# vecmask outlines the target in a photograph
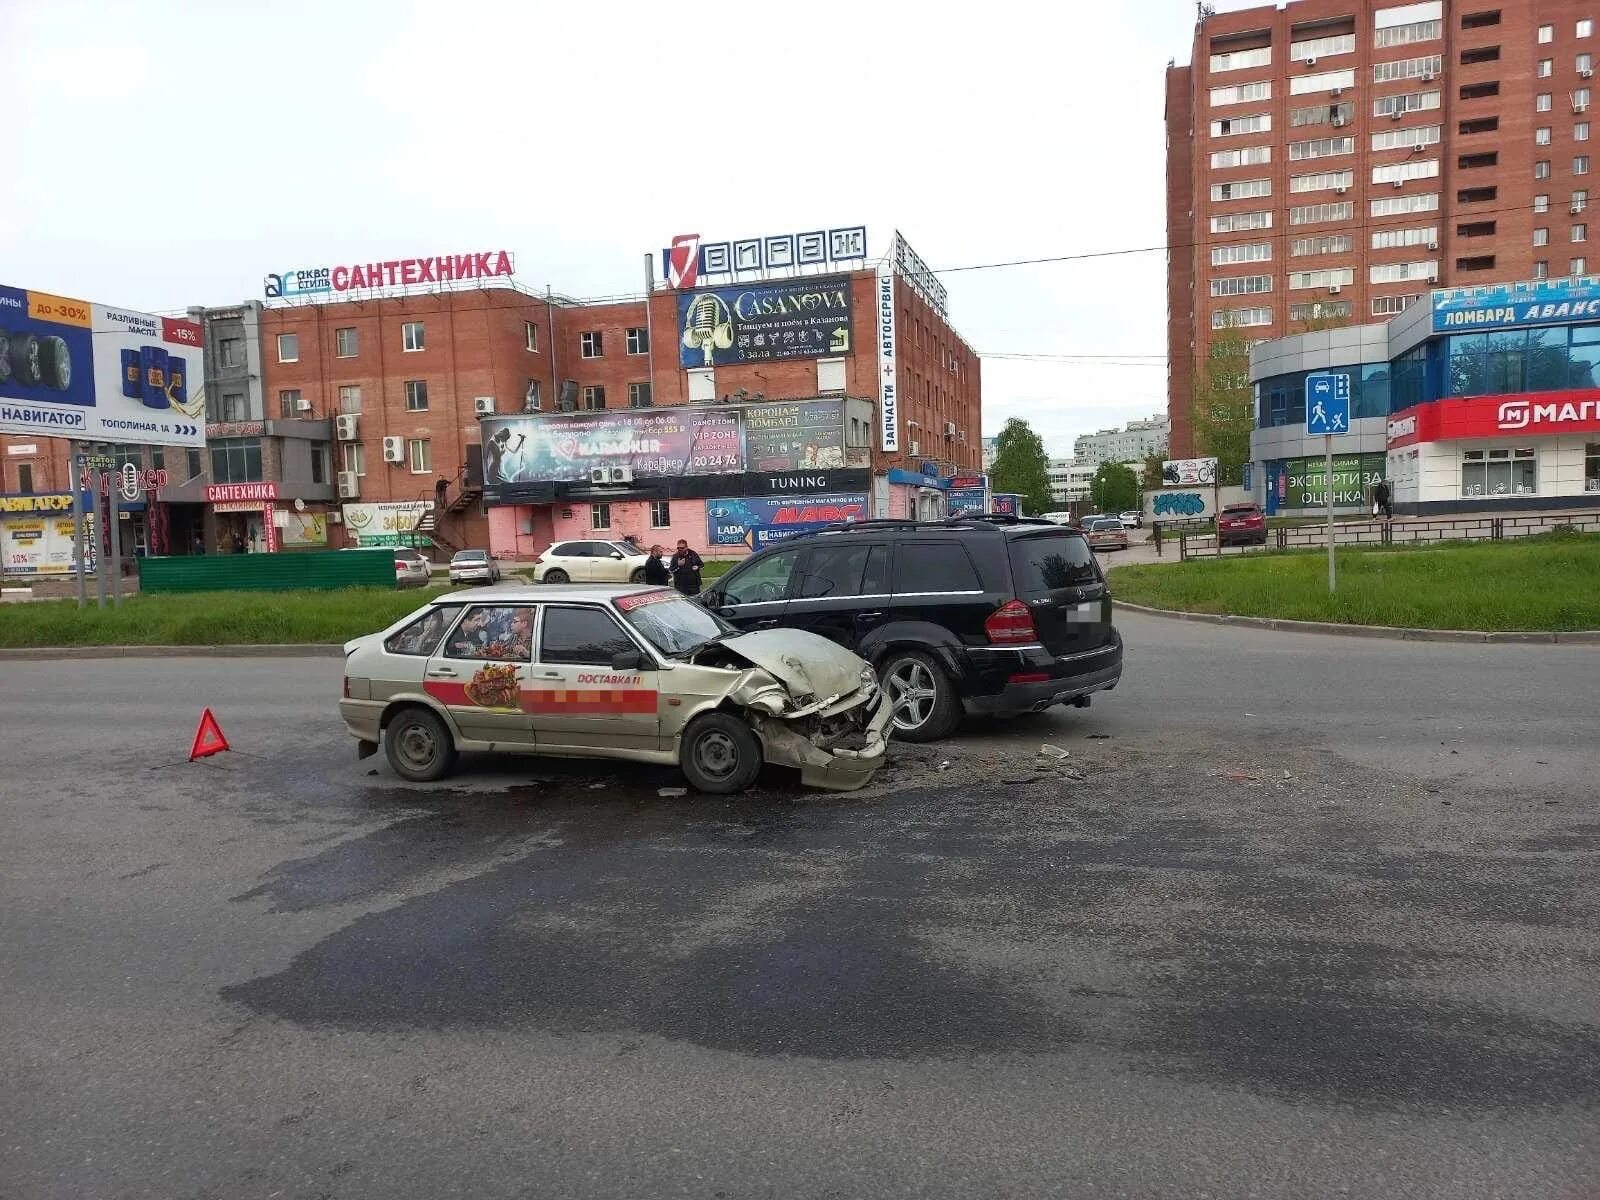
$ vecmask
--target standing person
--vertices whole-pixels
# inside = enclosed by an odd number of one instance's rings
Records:
[[[1374,489],[1373,496],[1376,507],[1380,509],[1385,520],[1392,519],[1391,489],[1386,478],[1380,478]]]
[[[246,547],[244,538],[239,532],[235,531],[232,536],[232,544],[233,552],[237,554],[241,554],[245,553]]]
[[[704,564],[700,556],[689,547],[686,540],[680,539],[670,565],[674,585],[679,592],[686,596],[698,595],[701,589],[701,575]]]
[[[192,552],[196,555],[203,555],[205,552],[204,538],[200,533],[196,533],[193,540]]]
[[[671,574],[663,559],[664,547],[659,544],[652,544],[644,568],[644,582],[653,586],[669,586],[673,580]]]
[[[435,485],[435,503],[437,508],[443,508],[445,503],[446,495],[450,483],[444,478],[440,478]]]

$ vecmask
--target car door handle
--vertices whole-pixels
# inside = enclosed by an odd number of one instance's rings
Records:
[[[429,678],[452,678],[457,677],[458,672],[450,668],[437,668],[427,671]]]
[[[854,619],[858,622],[862,622],[879,619],[884,615],[882,611],[869,611],[855,614]]]
[[[536,673],[533,677],[544,680],[561,680],[565,678],[564,672],[558,671],[545,671]]]
[[[778,619],[774,618],[767,618],[756,621],[752,623],[752,628],[757,629],[768,629],[777,627],[779,623]]]

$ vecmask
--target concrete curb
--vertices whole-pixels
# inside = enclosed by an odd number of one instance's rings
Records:
[[[1501,632],[1377,626],[1203,613],[1161,609],[1114,600],[1117,608],[1146,615],[1201,623],[1288,632],[1380,639],[1443,643],[1511,644],[1559,644],[1600,645],[1600,630],[1562,632],[1512,631]]]
[[[53,647],[0,649],[0,660],[48,660],[161,657],[235,658],[322,657],[342,657],[344,645],[314,644],[259,644],[254,645],[190,646],[134,645]]]

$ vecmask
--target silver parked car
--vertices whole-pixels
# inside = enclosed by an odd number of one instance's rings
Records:
[[[605,758],[678,765],[696,790],[722,794],[740,791],[753,783],[764,761],[798,769],[805,785],[851,791],[867,782],[883,761],[893,707],[867,662],[827,638],[799,630],[773,629],[741,634],[718,616],[672,590],[636,586],[544,585],[508,588],[472,599],[460,593],[441,596],[389,629],[347,643],[341,715],[364,757],[383,747],[396,774],[411,781],[434,781],[452,771],[459,750]]]
[[[456,552],[448,566],[449,580],[451,584],[475,583],[492,584],[500,582],[501,576],[499,567],[495,560],[484,550],[465,549]]]

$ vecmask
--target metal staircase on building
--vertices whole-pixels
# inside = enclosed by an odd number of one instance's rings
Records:
[[[481,485],[467,481],[467,467],[463,466],[451,481],[451,487],[446,494],[449,499],[442,505],[438,503],[435,489],[429,489],[417,497],[426,507],[408,532],[408,542],[413,548],[423,549],[422,543],[424,539],[434,547],[453,553],[463,548],[459,528],[447,534],[442,527],[450,517],[458,517],[482,499],[483,491]]]

